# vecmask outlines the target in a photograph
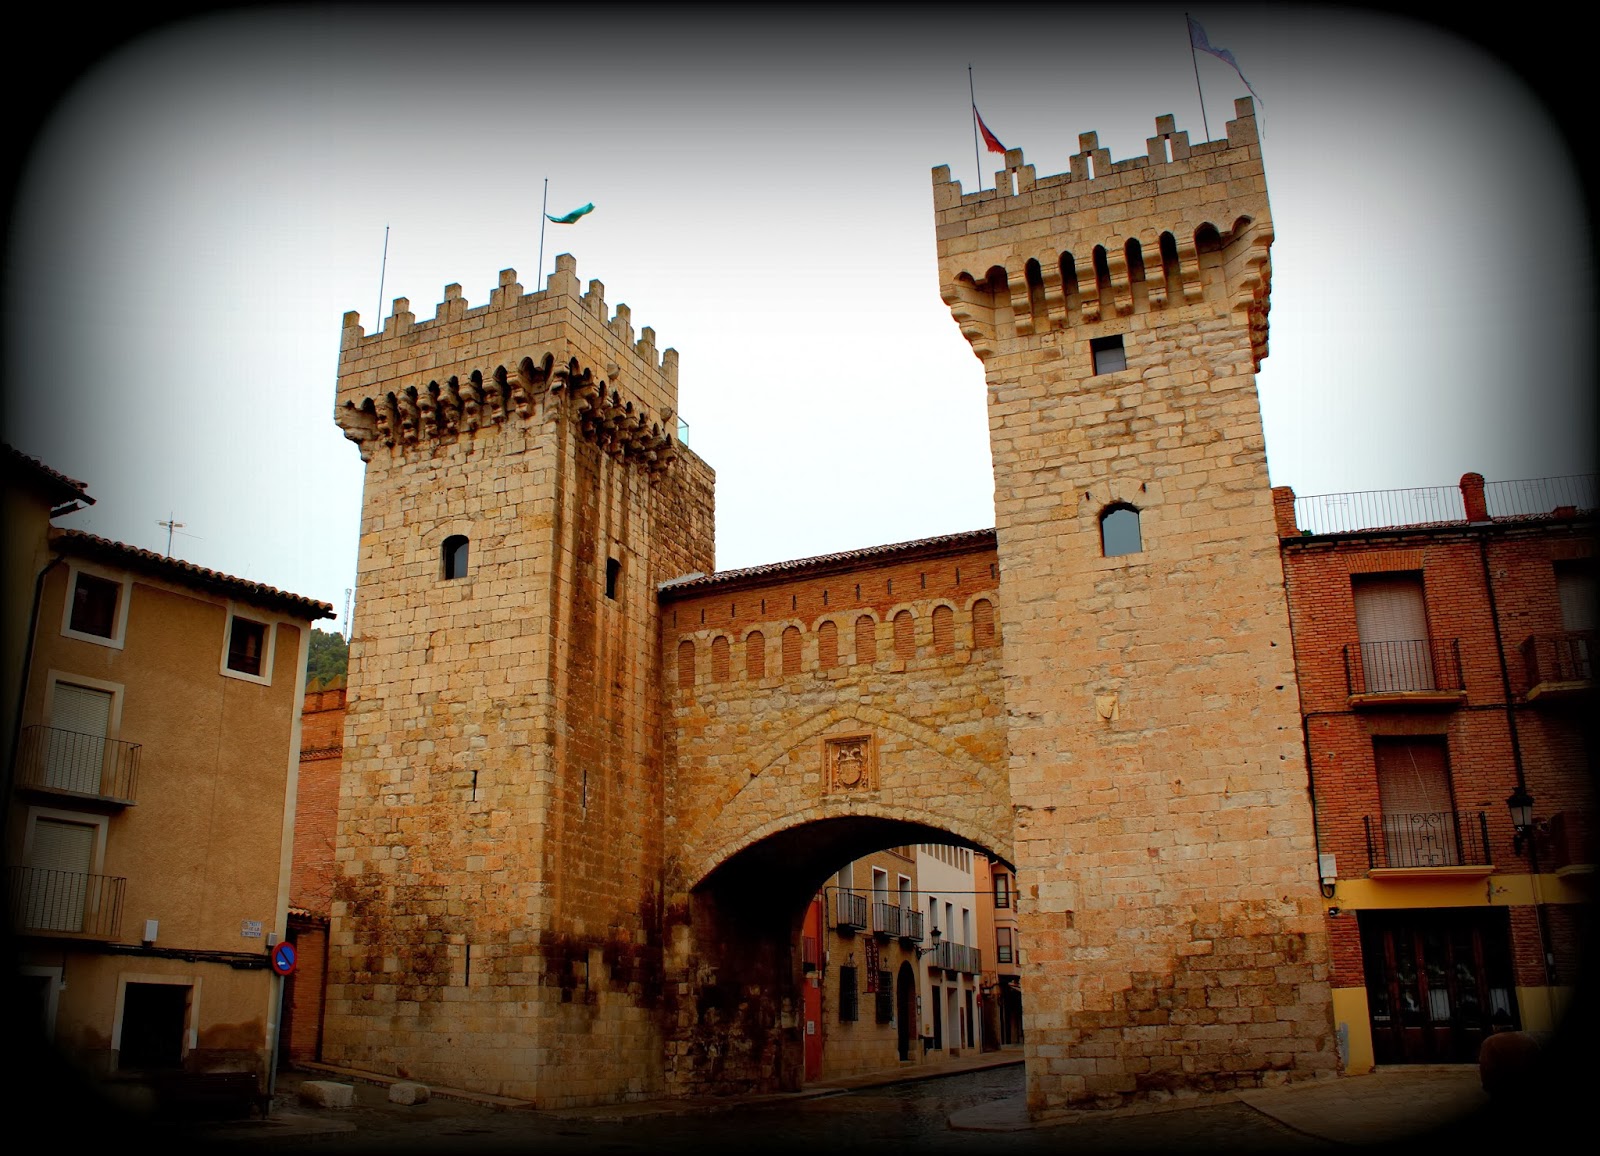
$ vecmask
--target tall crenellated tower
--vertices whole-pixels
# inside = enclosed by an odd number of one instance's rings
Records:
[[[345,314],[334,417],[367,462],[337,845],[324,1059],[514,1096],[546,1106],[640,1097],[660,1089],[662,738],[656,583],[713,566],[713,472],[675,438],[677,352],[658,353],[651,328],[634,335],[626,305],[609,315],[599,281],[580,294],[573,257],[561,255],[544,291],[525,294],[507,269],[487,305],[472,308],[452,284],[431,321],[417,322],[401,298],[380,332],[365,336],[355,313]]]
[[[1067,173],[1039,179],[1017,149],[1007,153],[994,190],[965,195],[942,166],[933,173],[941,293],[985,367],[994,468],[1005,694],[1024,959],[1029,1105],[1036,1114],[1179,1089],[1216,1090],[1298,1078],[1336,1068],[1322,916],[1289,625],[1254,375],[1266,353],[1272,227],[1253,105],[1240,99],[1224,140],[1192,146],[1170,116],[1159,117],[1146,156],[1117,163],[1086,133]]]

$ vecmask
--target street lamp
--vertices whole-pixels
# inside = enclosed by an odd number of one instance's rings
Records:
[[[1506,801],[1510,814],[1514,830],[1514,852],[1520,855],[1526,842],[1530,844],[1534,827],[1533,812],[1534,800],[1523,785],[1519,783]]]
[[[939,945],[941,935],[941,931],[938,927],[934,927],[931,931],[931,935],[932,943],[927,947],[916,948],[916,953],[919,960],[925,955],[936,950]]]

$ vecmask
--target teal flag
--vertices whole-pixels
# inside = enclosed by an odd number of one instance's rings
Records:
[[[592,202],[571,211],[565,215],[557,216],[546,214],[548,220],[553,223],[564,224],[574,223],[580,218],[593,211],[595,206]]]

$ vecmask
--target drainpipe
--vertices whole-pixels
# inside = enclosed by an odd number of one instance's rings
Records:
[[[15,773],[15,764],[20,746],[20,737],[31,672],[43,586],[48,574],[65,560],[61,555],[55,555],[37,575],[32,599],[25,651],[21,672],[16,709],[8,756],[5,764],[3,790],[0,794],[0,830],[8,829],[9,817]]]
[[[1512,752],[1517,788],[1526,790],[1525,775],[1505,647],[1494,589],[1494,583],[1487,552],[1487,535],[1490,522],[1483,499],[1481,475],[1468,473],[1460,481],[1469,521],[1477,531],[1483,578],[1493,629],[1500,674],[1503,700]],[[1542,907],[1536,835],[1531,829],[1527,841],[1535,921],[1539,936],[1548,1000],[1552,999],[1551,989],[1555,986],[1552,946]]]

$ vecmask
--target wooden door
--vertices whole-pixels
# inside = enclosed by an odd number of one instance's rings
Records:
[[[1375,1059],[1380,1063],[1475,1063],[1481,1042],[1491,1033],[1520,1027],[1515,999],[1507,912],[1503,909],[1439,909],[1360,912],[1359,918]]]

